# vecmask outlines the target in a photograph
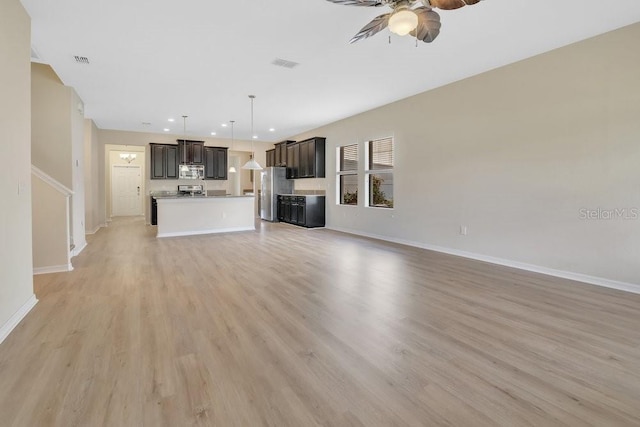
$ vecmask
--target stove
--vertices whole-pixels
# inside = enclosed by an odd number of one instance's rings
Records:
[[[199,184],[199,185],[178,185],[178,191],[177,195],[180,196],[198,197],[202,197],[206,196],[203,185]]]

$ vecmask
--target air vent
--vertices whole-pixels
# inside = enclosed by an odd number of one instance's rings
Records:
[[[88,64],[90,63],[88,58],[84,56],[74,56],[76,62],[80,64]]]
[[[271,64],[278,66],[290,69],[292,69],[301,64],[298,63],[278,58],[277,58],[271,62],[273,63]]]

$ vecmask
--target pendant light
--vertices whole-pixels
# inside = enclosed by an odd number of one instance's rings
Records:
[[[249,95],[251,102],[251,127],[252,149],[252,153],[250,157],[250,160],[245,163],[242,167],[242,169],[257,170],[261,170],[263,169],[255,159],[254,146],[253,139],[255,139],[254,130],[254,108],[253,110],[255,95]]]
[[[231,145],[231,150],[229,151],[232,151],[234,146],[234,125],[235,121],[232,120],[230,121],[231,125],[231,140],[232,138]],[[228,170],[229,173],[235,173],[237,172],[235,167],[232,165],[231,165]]]
[[[189,167],[185,164],[187,163],[186,158],[187,147],[186,146],[187,137],[186,128],[186,120],[188,116],[186,115],[182,115],[183,121],[183,131],[184,137],[183,141],[182,160],[180,167],[181,171],[188,171]]]

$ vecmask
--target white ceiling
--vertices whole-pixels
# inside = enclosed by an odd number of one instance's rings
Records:
[[[94,120],[99,128],[154,132],[170,127],[171,133],[182,134],[182,114],[188,115],[187,124],[189,136],[208,136],[214,130],[220,138],[231,135],[221,124],[236,119],[236,139],[250,139],[250,94],[255,94],[255,132],[261,141],[278,141],[331,122],[528,57],[640,21],[640,0],[485,0],[476,5],[452,11],[440,11],[443,29],[434,43],[416,45],[410,37],[389,36],[389,30],[350,46],[347,41],[371,19],[388,9],[337,5],[324,0],[217,1],[207,0],[21,0],[32,19],[32,43],[42,62],[50,64],[66,85],[74,87],[85,103],[85,115]],[[299,66],[291,70],[270,64],[276,58],[299,62]],[[90,65],[76,64],[74,55],[89,57]]]

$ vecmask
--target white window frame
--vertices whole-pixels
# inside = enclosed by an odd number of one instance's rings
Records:
[[[359,189],[360,175],[360,143],[351,143],[338,146],[336,148],[336,204],[339,206],[343,206],[358,207],[361,198],[360,196],[355,204],[348,204],[342,203],[341,182],[342,176],[356,176],[357,190]],[[341,170],[341,149],[345,147],[349,147],[351,146],[355,146],[358,166],[355,170]]]
[[[376,206],[370,204],[370,183],[371,175],[386,174],[394,175],[395,164],[392,165],[392,168],[386,169],[370,169],[371,147],[373,142],[380,141],[390,140],[392,152],[392,162],[395,163],[395,140],[393,136],[372,139],[365,142],[365,147],[364,152],[365,156],[364,171],[364,189],[365,197],[364,199],[365,207],[375,209],[393,210],[395,207],[395,201],[392,197],[393,206]]]

